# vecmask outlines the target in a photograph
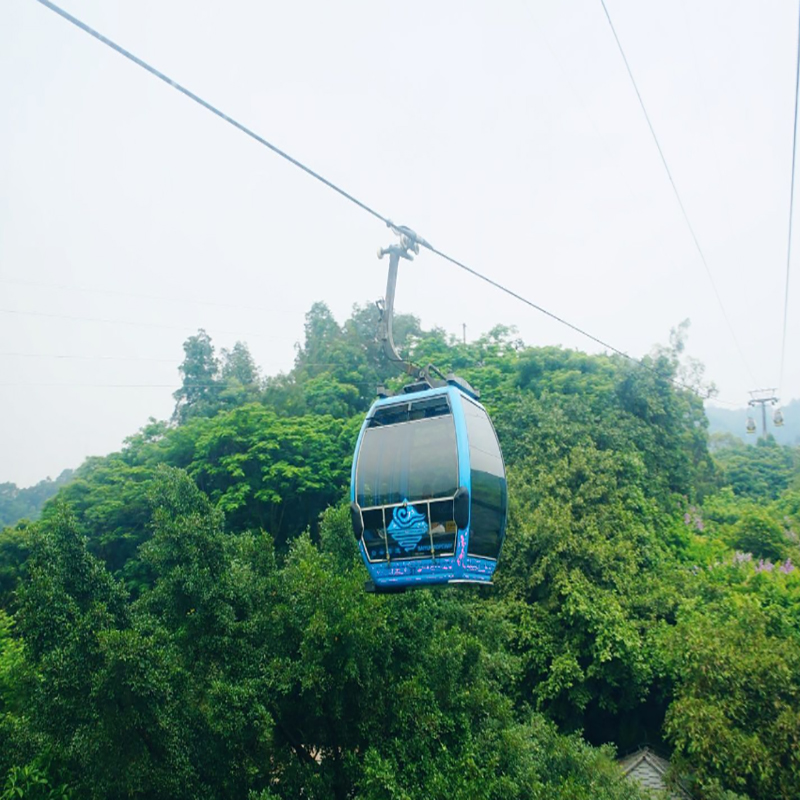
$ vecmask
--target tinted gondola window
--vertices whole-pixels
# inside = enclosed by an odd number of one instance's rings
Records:
[[[433,502],[429,504],[429,515],[431,527],[431,536],[433,550],[437,556],[452,555],[455,551],[457,528],[454,518],[454,509],[452,500]]]
[[[430,398],[425,400],[388,406],[377,410],[364,434],[357,458],[356,501],[362,508],[433,498],[453,497],[458,487],[457,449],[453,418],[445,398]]]
[[[451,412],[447,397],[441,395],[413,401],[395,403],[377,408],[367,422],[368,428],[390,425],[399,423],[449,415]]]
[[[468,551],[470,555],[492,558],[498,557],[505,529],[507,494],[505,474],[501,453],[495,432],[485,411],[467,399],[463,399],[471,461],[471,503],[470,534]]]
[[[366,528],[368,516],[383,513],[387,526],[385,530],[389,557],[393,560],[452,556],[455,551],[457,530],[453,515],[454,510],[453,499],[430,502],[418,501],[412,504],[368,510],[364,513],[365,527],[364,542],[368,549]],[[379,549],[369,552],[370,560],[378,560],[383,557]]]
[[[363,520],[364,524],[363,539],[364,545],[366,549],[368,557],[370,561],[385,559],[387,552],[387,545],[383,511],[380,508],[363,512]]]

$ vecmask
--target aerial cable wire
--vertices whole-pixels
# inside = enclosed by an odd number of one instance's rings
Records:
[[[270,150],[309,175],[324,184],[379,220],[388,223],[388,219],[372,208],[326,178],[262,137],[246,126],[242,124],[149,64],[55,4],[47,0],[35,0],[38,2],[156,77]]]
[[[0,382],[0,388],[57,388],[62,389],[71,388],[90,389],[107,388],[138,389],[169,389],[176,390],[182,387],[178,384],[135,384],[85,383],[42,383],[20,382]]]
[[[660,376],[655,368],[619,349],[572,323],[497,282],[427,243],[419,242],[422,246],[454,265],[458,267],[552,319],[618,355]],[[669,382],[678,387],[689,391],[705,399],[711,399],[710,393],[703,394],[695,388],[676,379],[668,378]]]
[[[66,353],[39,353],[12,351],[0,351],[0,358],[44,359],[63,360],[122,362],[163,363],[175,364],[175,357],[123,356],[113,355],[82,354]],[[324,361],[304,361],[301,367],[340,367],[342,362]],[[284,363],[276,361],[259,361],[259,368],[265,365],[274,366]]]
[[[704,267],[718,304],[729,330],[740,357],[752,381],[756,383],[755,379],[736,335],[735,329],[730,320],[705,255],[685,207],[663,151],[624,50],[604,0],[600,0],[603,9],[644,116],[683,217],[701,261]]]
[[[109,318],[100,318],[51,312],[12,309],[0,308],[0,314],[59,319],[77,322],[86,322],[170,330],[181,331],[185,332],[197,328],[194,324],[176,325],[146,322],[139,320],[129,320]],[[241,337],[250,337],[280,341],[291,341],[293,337],[285,336],[278,336],[256,332],[248,332],[228,330],[214,327],[204,329],[213,333]]]
[[[86,286],[67,284],[57,284],[50,282],[11,278],[0,275],[0,283],[25,287],[37,287],[54,290],[131,298],[176,304],[205,306],[241,310],[257,311],[275,316],[279,315],[290,316],[291,312],[283,309],[270,306],[214,301],[200,298],[173,296],[113,289],[97,286]]]
[[[181,384],[175,382],[171,383],[40,383],[24,381],[1,381],[0,388],[59,389],[169,389],[176,390],[182,388]],[[349,385],[375,388],[375,381],[354,381]],[[207,383],[192,383],[192,387],[219,387],[223,385],[218,382],[211,382]]]
[[[798,26],[798,39],[796,59],[796,79],[795,84],[792,157],[789,212],[787,253],[784,298],[784,307],[778,396],[780,396],[783,380],[785,363],[786,341],[788,318],[788,307],[792,242],[794,207],[794,191],[797,147],[798,101],[800,97],[800,20]]]
[[[397,230],[391,220],[303,163],[211,104],[146,62],[49,0],[35,0],[42,5],[165,83],[320,182],[391,228]],[[418,244],[452,264],[493,286],[503,292],[618,355],[660,376],[655,368],[604,341],[470,267],[433,246],[422,238],[414,236]],[[674,379],[666,379],[674,385],[687,390],[708,400],[711,395],[700,393],[696,388]],[[3,313],[34,313],[0,309]],[[695,236],[695,242],[705,265],[705,259]],[[706,269],[711,279],[711,274],[706,263]],[[673,187],[677,195],[677,189],[673,181]],[[739,347],[740,356],[744,357]],[[655,133],[650,125],[654,138]]]
[[[0,352],[0,357],[65,360],[113,361],[114,362],[153,362],[175,364],[175,358],[165,358],[140,356],[123,356],[76,354],[37,353],[10,351]]]

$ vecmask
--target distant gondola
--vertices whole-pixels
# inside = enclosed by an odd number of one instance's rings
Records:
[[[362,426],[353,460],[351,487],[351,507],[353,530],[372,581],[368,588],[383,592],[448,583],[490,583],[504,538],[507,513],[507,487],[504,464],[497,436],[487,413],[467,382],[451,375],[444,380],[432,380],[429,370],[417,370],[417,380],[396,396],[384,396],[375,401]],[[394,348],[391,326],[398,258],[410,258],[409,248],[418,252],[416,235],[406,229],[398,229],[402,244],[386,250],[391,256],[386,298],[383,308],[381,334],[389,358],[404,364]]]

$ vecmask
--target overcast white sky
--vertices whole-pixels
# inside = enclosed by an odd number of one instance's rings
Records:
[[[744,406],[748,389],[778,384],[785,267],[798,2],[606,0],[752,375],[735,347],[679,210],[598,0],[471,2],[312,2],[161,0],[63,0],[70,11],[395,220],[414,228],[432,243],[638,358],[686,316],[692,319],[689,354],[702,360],[724,399]],[[184,339],[202,325],[220,348],[244,339],[267,374],[291,367],[305,312],[315,300],[325,300],[341,322],[354,304],[381,296],[387,267],[374,253],[392,240],[381,224],[32,0],[0,2],[0,479],[26,485],[116,448],[152,416],[170,416]],[[597,352],[595,345],[427,253],[402,270],[397,306],[431,324],[473,337],[499,323],[513,324],[530,345],[557,344]],[[800,275],[793,270],[783,400],[800,396]]]

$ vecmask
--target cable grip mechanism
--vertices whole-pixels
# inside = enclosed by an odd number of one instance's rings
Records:
[[[399,238],[399,242],[378,250],[378,258],[381,259],[388,254],[390,258],[385,298],[377,303],[380,313],[379,338],[382,342],[385,354],[389,360],[402,365],[405,372],[410,375],[416,375],[418,370],[414,365],[401,357],[396,348],[393,337],[394,302],[399,262],[401,258],[411,261],[418,252],[421,245],[430,248],[429,243],[408,227],[396,225],[388,220],[387,225]]]

